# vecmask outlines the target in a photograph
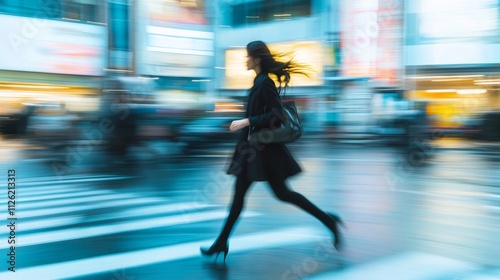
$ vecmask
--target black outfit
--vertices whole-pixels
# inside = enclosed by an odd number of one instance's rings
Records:
[[[302,195],[289,189],[285,182],[286,178],[301,172],[300,167],[290,154],[284,144],[251,144],[247,141],[248,126],[243,132],[232,159],[228,174],[232,174],[237,176],[232,204],[228,218],[220,235],[212,249],[222,246],[227,242],[231,231],[243,208],[245,196],[253,181],[268,181],[276,197],[282,201],[292,203],[306,211],[315,217],[328,227],[333,232],[337,232],[336,223],[330,214],[324,212],[313,204]],[[270,109],[275,108],[283,110],[279,95],[273,81],[269,78],[267,73],[261,73],[254,79],[254,85],[250,91],[248,100],[246,117],[250,120],[251,127],[258,129],[269,127],[275,116]],[[270,108],[265,111],[261,108]]]
[[[274,112],[283,112],[283,107],[278,93],[274,83],[265,72],[261,72],[254,80],[254,85],[250,90],[247,101],[247,108],[245,116],[250,122],[250,126],[243,129],[241,134],[241,138],[236,146],[227,174],[231,174],[239,177],[241,173],[245,173],[247,178],[252,181],[269,181],[270,177],[283,180],[301,172],[301,168],[292,156],[284,144],[252,144],[247,141],[250,128],[256,131],[267,128],[278,127],[280,123],[279,116]]]

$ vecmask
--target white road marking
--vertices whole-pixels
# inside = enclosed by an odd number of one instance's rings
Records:
[[[40,195],[27,198],[21,196],[17,199],[21,202],[20,203],[24,204],[27,202],[40,201],[46,201],[58,199],[64,199],[72,197],[77,197],[82,198],[86,196],[91,196],[108,194],[113,193],[113,191],[107,190],[90,190],[88,191],[74,192],[58,194]]]
[[[190,211],[206,209],[215,206],[209,205],[183,203],[175,203],[172,204],[152,206],[126,210],[127,211],[121,211],[105,214],[100,214],[93,216],[86,217],[84,214],[75,213],[71,215],[65,216],[63,212],[59,214],[63,217],[55,217],[38,219],[33,221],[23,221],[22,219],[18,219],[18,231],[24,231],[42,229],[47,229],[51,228],[71,225],[75,225],[79,223],[87,223],[105,221],[109,220],[144,216],[156,214],[161,214],[182,213],[187,215]],[[7,234],[2,234],[0,237],[7,237]]]
[[[22,199],[19,199],[16,207],[17,211],[24,209],[31,209],[60,206],[61,205],[78,204],[95,202],[100,201],[118,200],[120,199],[133,198],[137,197],[137,194],[125,193],[116,193],[110,194],[95,196],[87,197],[80,197],[68,199],[60,200],[54,200],[39,202],[31,202],[23,203]]]
[[[21,219],[26,218],[41,217],[50,215],[54,215],[62,213],[67,213],[98,209],[126,206],[132,205],[133,206],[143,206],[154,203],[162,203],[160,202],[168,203],[169,200],[157,198],[134,198],[130,199],[111,201],[105,201],[97,203],[79,205],[75,206],[53,207],[41,209],[36,209],[27,211],[22,209],[16,211],[16,216]]]
[[[84,259],[20,269],[14,273],[9,271],[0,273],[0,278],[4,279],[36,279],[40,280],[49,279],[63,279],[75,277],[80,277],[99,273],[110,272],[121,269],[135,267],[201,256],[199,250],[200,244],[210,244],[214,240],[201,240],[192,242],[130,252],[114,254]],[[279,247],[291,244],[303,243],[317,240],[316,230],[309,228],[290,228],[285,229],[232,237],[230,245],[230,254],[239,253],[248,251]]]
[[[40,233],[26,234],[18,233],[17,247],[22,247],[47,243],[58,242],[105,235],[127,232],[141,229],[147,229],[185,224],[223,219],[227,217],[227,211],[210,211],[199,213],[188,213],[172,216],[144,219],[133,221],[120,222],[103,225],[80,228],[74,228],[51,231]],[[244,216],[249,217],[261,215],[255,212],[245,212]],[[10,245],[5,242],[0,245],[0,249],[8,248]]]

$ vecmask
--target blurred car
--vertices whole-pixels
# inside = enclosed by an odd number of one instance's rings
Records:
[[[480,117],[475,117],[471,118],[468,118],[462,121],[462,125],[459,128],[451,129],[446,130],[444,134],[462,137],[468,139],[480,140],[482,136],[481,137],[482,129],[482,121]]]
[[[496,142],[500,143],[500,112],[488,112],[490,113],[485,113],[481,118],[481,140],[485,141]]]
[[[57,145],[63,142],[76,138],[76,128],[74,124],[78,116],[68,113],[65,109],[63,104],[55,103],[32,103],[26,104],[27,108],[27,122],[26,133],[31,140],[37,142],[48,142],[52,145]]]
[[[417,140],[420,141],[427,139],[426,131],[427,129],[427,122],[425,113],[420,110],[402,110],[394,112],[393,114],[384,116],[384,118],[379,119],[375,131],[379,138],[384,140],[387,143],[406,146],[411,145],[412,142]]]
[[[5,114],[0,115],[0,132],[3,134],[24,134],[26,130],[26,127],[27,115],[24,111],[20,111],[18,112],[17,112]]]
[[[489,112],[481,115],[480,117],[481,121],[480,128],[480,135],[478,143],[477,143],[479,147],[487,151],[500,151],[500,112]]]
[[[231,122],[239,118],[238,117],[232,116],[210,116],[199,118],[183,126],[181,130],[181,134],[178,141],[184,144],[183,148],[185,152],[198,148],[214,146],[220,143],[224,143],[233,142],[237,140],[241,132],[231,132],[229,129]]]
[[[102,93],[100,104],[99,119],[109,119],[115,128],[109,133],[105,134],[107,151],[114,155],[119,156],[124,156],[132,146],[143,145],[146,141],[163,140],[170,140],[177,141],[179,133],[179,127],[186,122],[186,118],[191,114],[191,112],[171,104],[162,104],[158,101],[158,97],[155,87],[154,79],[141,77],[121,76],[110,77],[103,80]]]

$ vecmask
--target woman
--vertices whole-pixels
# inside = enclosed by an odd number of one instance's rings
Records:
[[[276,61],[267,46],[262,41],[255,41],[247,44],[247,70],[255,70],[256,76],[248,97],[246,114],[244,119],[233,121],[229,127],[232,132],[242,129],[241,138],[234,153],[231,164],[227,173],[237,176],[234,195],[229,215],[219,236],[210,248],[201,248],[201,254],[210,256],[224,252],[224,263],[228,252],[228,240],[230,233],[242,210],[246,193],[253,181],[267,181],[278,199],[294,204],[315,217],[331,230],[334,236],[334,247],[338,250],[342,244],[339,227],[342,222],[338,216],[329,213],[325,213],[300,194],[289,189],[285,182],[287,178],[299,173],[301,169],[284,144],[274,143],[268,144],[254,143],[247,140],[251,129],[252,133],[264,129],[271,129],[280,125],[280,116],[283,109],[279,94],[282,88],[282,83],[286,87],[290,81],[290,73],[302,73],[298,65],[290,61],[286,63]],[[280,84],[278,90],[268,74],[276,75]]]

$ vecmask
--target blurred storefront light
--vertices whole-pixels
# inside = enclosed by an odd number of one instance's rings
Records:
[[[483,79],[481,80],[476,80],[473,82],[500,82],[500,79]]]
[[[418,80],[423,79],[421,80],[440,79],[445,79],[472,78],[483,77],[486,75],[479,74],[475,74],[473,75],[448,75],[430,76],[408,76],[407,79],[414,79]]]
[[[141,79],[152,80],[157,80],[160,78],[158,77],[150,77],[140,76],[137,78]]]
[[[483,94],[487,92],[487,90],[483,89],[464,89],[462,90],[458,90],[457,93],[462,95],[471,94]]]
[[[98,103],[98,92],[95,88],[73,85],[63,85],[42,83],[38,84],[4,82],[0,84],[0,103],[8,108],[0,109],[0,113],[12,113],[21,110],[23,107],[33,103],[63,103],[66,109],[76,112],[92,111],[97,109]]]
[[[433,93],[441,93],[454,92],[458,91],[455,89],[435,89],[431,90],[426,90],[426,92]]]
[[[475,82],[476,85],[499,85],[500,83],[500,81],[493,81],[489,82]]]
[[[244,105],[240,103],[232,102],[215,102],[215,105],[214,112],[243,112],[244,110]]]
[[[147,33],[154,34],[179,37],[197,38],[204,39],[214,39],[214,34],[211,32],[199,31],[193,30],[179,29],[171,28],[167,28],[155,26],[147,26],[146,31]]]
[[[13,88],[18,88],[37,89],[67,89],[68,87],[59,86],[41,85],[31,85],[13,84],[0,84],[0,87]]]
[[[445,79],[431,80],[431,82],[445,82],[460,81],[464,81],[469,79],[455,78],[451,78],[453,79]]]
[[[327,59],[326,51],[321,41],[307,41],[283,42],[267,44],[272,52],[286,55],[281,59],[286,60],[293,58],[295,62],[306,65],[309,68],[304,71],[310,76],[298,75],[293,75],[291,86],[318,86],[323,84],[323,69]],[[248,71],[246,67],[246,61],[247,57],[245,46],[235,46],[235,48],[227,49],[225,55],[225,74],[224,87],[227,89],[243,89],[251,87],[255,75],[253,71]]]

